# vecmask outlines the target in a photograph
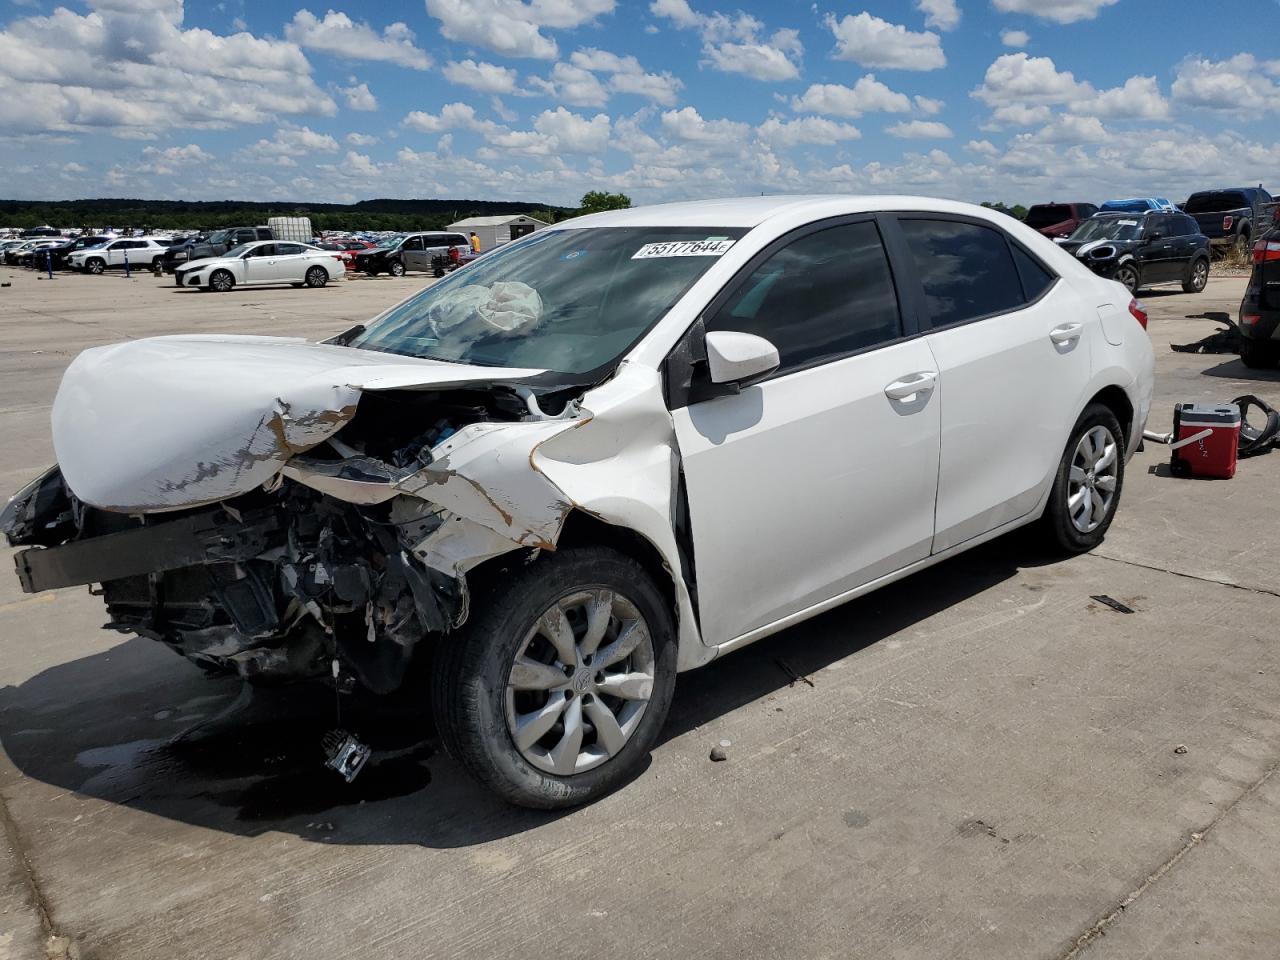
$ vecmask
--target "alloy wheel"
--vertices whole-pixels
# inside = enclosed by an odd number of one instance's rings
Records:
[[[232,288],[232,281],[230,276],[224,271],[218,271],[210,280],[210,285],[212,289],[218,292],[229,292]]]
[[[1119,268],[1115,274],[1114,279],[1124,285],[1131,293],[1137,290],[1138,282],[1138,276],[1136,270],[1131,266],[1126,265]]]
[[[308,271],[306,278],[307,285],[313,288],[322,288],[327,284],[328,278],[328,273],[322,268],[316,267]]]
[[[640,724],[652,696],[655,670],[654,643],[647,623],[632,602],[608,588],[595,588],[566,595],[543,613],[529,631],[516,654],[509,673],[505,695],[507,728],[520,755],[536,768],[562,777],[585,772],[615,756],[625,747]]]
[[[1193,288],[1197,292],[1202,291],[1206,286],[1209,273],[1209,266],[1207,262],[1200,260],[1193,266],[1192,281]]]
[[[1099,425],[1090,428],[1082,435],[1077,445],[1070,468],[1067,487],[1067,509],[1073,525],[1080,533],[1091,533],[1105,521],[1114,505],[1118,481],[1119,459],[1119,445],[1114,435],[1106,426]]]

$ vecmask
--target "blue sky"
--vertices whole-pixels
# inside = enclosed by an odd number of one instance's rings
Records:
[[[129,197],[347,202],[370,197],[461,197],[574,203],[588,189],[624,191],[640,202],[740,194],[818,192],[909,193],[1026,203],[1149,193],[1182,200],[1192,190],[1226,184],[1280,184],[1280,0],[1234,0],[1228,5],[1177,0],[881,0],[864,3],[735,3],[718,0],[337,0],[332,5],[266,0],[184,3],[180,0],[0,0],[0,168],[8,173],[0,195],[13,198]]]

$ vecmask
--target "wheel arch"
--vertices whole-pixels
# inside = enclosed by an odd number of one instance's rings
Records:
[[[1126,440],[1131,436],[1135,413],[1132,403],[1124,389],[1117,385],[1112,384],[1104,387],[1096,392],[1088,401],[1082,410],[1095,403],[1099,403],[1111,409],[1121,424]]]

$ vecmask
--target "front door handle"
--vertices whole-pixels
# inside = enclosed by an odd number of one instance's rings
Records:
[[[936,385],[937,371],[925,371],[911,374],[891,383],[884,388],[885,395],[892,400],[909,400],[914,398],[919,394],[926,394],[932,391]]]
[[[1083,330],[1083,324],[1078,322],[1072,322],[1054,328],[1049,334],[1050,338],[1054,343],[1063,344],[1079,339]]]

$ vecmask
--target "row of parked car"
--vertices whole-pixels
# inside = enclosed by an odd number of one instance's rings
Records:
[[[1096,273],[1122,283],[1132,291],[1156,283],[1180,283],[1186,292],[1200,292],[1206,287],[1214,248],[1233,249],[1248,254],[1256,228],[1267,229],[1277,205],[1267,190],[1259,187],[1222,189],[1197,192],[1179,206],[1160,196],[1112,200],[1096,206],[1090,203],[1051,203],[1032,206],[1024,222],[1069,250]]]

